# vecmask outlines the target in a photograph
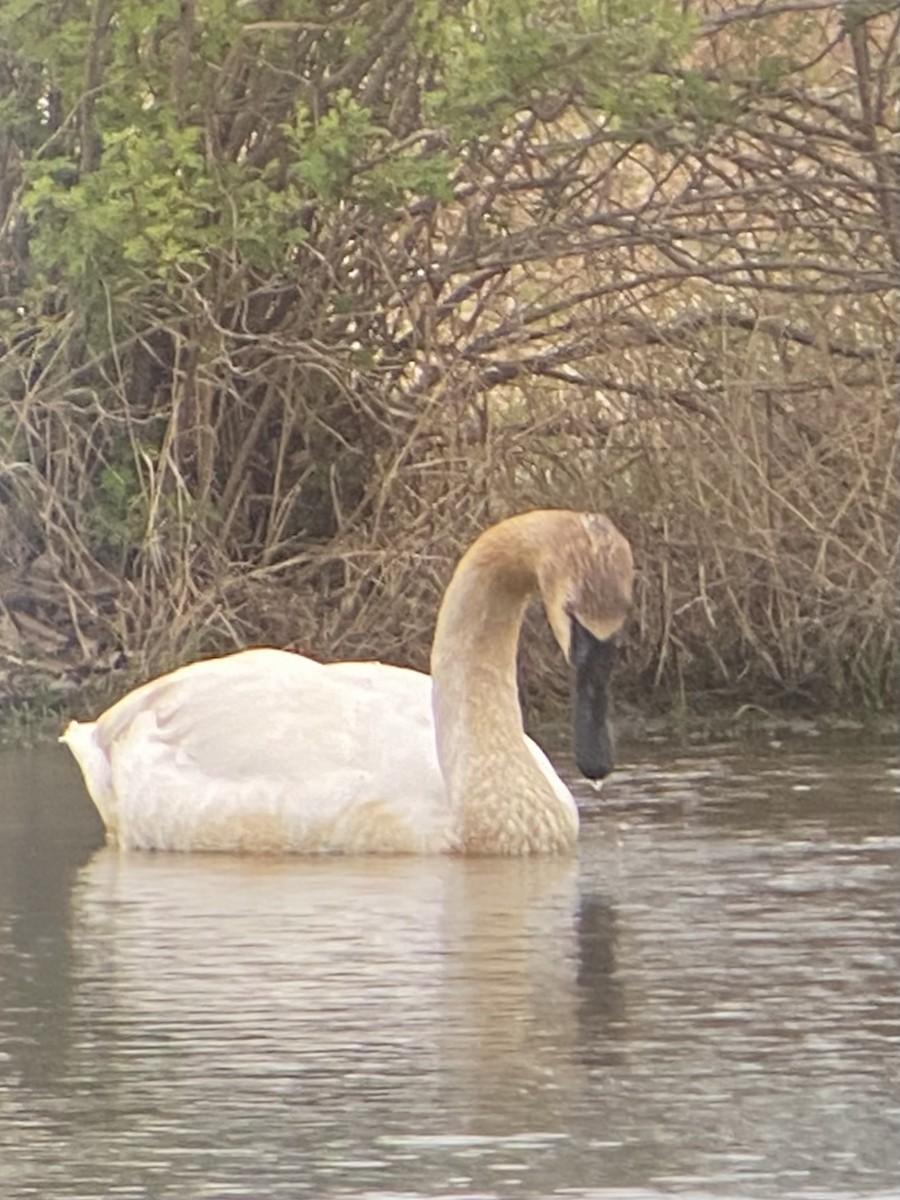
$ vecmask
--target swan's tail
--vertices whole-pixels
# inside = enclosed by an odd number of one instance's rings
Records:
[[[86,787],[110,834],[114,834],[116,825],[116,802],[110,761],[98,737],[98,725],[94,722],[79,722],[72,720],[58,740],[66,744],[74,756],[82,773]]]

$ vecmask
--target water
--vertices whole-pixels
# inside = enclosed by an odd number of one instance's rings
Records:
[[[102,847],[102,832],[71,763],[57,748],[0,756],[0,1198],[80,1198],[323,1197],[585,1197],[636,1200],[677,1196],[836,1199],[900,1196],[897,979],[900,836],[897,813],[900,772],[892,749],[857,742],[826,746],[807,740],[758,748],[637,748],[599,798],[586,788],[580,855],[573,861],[283,860],[119,854]]]

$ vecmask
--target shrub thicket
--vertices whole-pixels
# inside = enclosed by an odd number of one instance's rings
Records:
[[[139,676],[196,655],[261,640],[300,646],[323,656],[375,655],[424,666],[437,599],[459,546],[490,519],[532,504],[607,509],[634,540],[641,578],[623,682],[636,690],[884,707],[897,697],[897,271],[900,260],[895,7],[860,0],[736,8],[620,0],[598,6],[523,0],[445,4],[429,0],[287,0],[229,1],[7,0],[0,17],[0,677],[8,697],[94,681],[122,667]]]

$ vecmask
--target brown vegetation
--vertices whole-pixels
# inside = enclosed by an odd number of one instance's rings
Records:
[[[460,547],[491,519],[528,506],[573,506],[607,511],[633,541],[641,581],[620,685],[634,696],[787,700],[822,706],[887,707],[897,699],[897,272],[900,265],[900,170],[896,156],[898,14],[863,4],[780,4],[772,15],[706,4],[674,107],[630,130],[570,91],[517,111],[495,136],[471,141],[457,163],[452,198],[391,205],[309,204],[287,268],[268,271],[221,241],[199,265],[176,264],[166,289],[118,288],[106,297],[107,344],[62,283],[0,362],[0,683],[8,697],[149,673],[201,654],[257,642],[293,645],[323,657],[374,656],[424,666],[438,597]],[[289,105],[268,31],[260,23],[231,46],[203,121],[218,162],[285,162],[279,131]],[[419,78],[399,68],[404,52],[403,5],[365,62],[346,59],[345,84],[376,111],[394,139],[428,143],[412,100]],[[1,188],[3,305],[15,309],[28,254],[18,192]],[[5,139],[5,178],[24,151]],[[315,30],[296,34],[314,58]],[[322,82],[321,106],[335,101]]]

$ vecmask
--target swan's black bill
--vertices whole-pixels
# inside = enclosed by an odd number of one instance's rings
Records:
[[[608,684],[615,656],[615,639],[599,640],[572,617],[571,626],[570,661],[574,673],[573,686],[574,753],[577,766],[583,775],[592,780],[601,780],[611,773],[614,765],[612,739],[607,717],[608,697]]]

